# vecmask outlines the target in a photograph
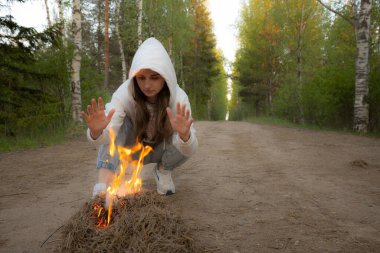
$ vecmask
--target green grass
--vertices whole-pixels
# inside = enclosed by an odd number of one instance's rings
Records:
[[[380,132],[370,132],[364,135],[362,134],[357,133],[350,129],[342,129],[327,127],[321,127],[316,125],[308,124],[297,124],[284,119],[272,117],[248,117],[244,119],[244,121],[257,124],[263,124],[280,126],[292,128],[297,128],[310,130],[319,131],[330,131],[342,133],[346,133],[363,136],[378,138],[380,138]]]
[[[54,131],[50,130],[41,131],[33,134],[26,134],[20,135],[16,137],[0,137],[0,152],[7,152],[28,149],[42,147],[50,146],[60,144],[67,140],[80,136],[85,136],[85,130],[86,128],[83,124],[78,126],[70,126],[66,128],[55,129]]]

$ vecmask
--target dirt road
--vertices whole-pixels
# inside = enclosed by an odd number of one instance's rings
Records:
[[[199,227],[197,239],[206,243],[211,242],[225,252],[380,252],[380,140],[331,132],[319,132],[237,122],[196,122],[200,146],[196,155],[173,173],[177,193],[167,198],[171,208],[190,224]],[[57,146],[18,152],[0,154],[0,252],[48,252],[57,239],[54,235],[41,247],[42,243],[89,199],[96,176],[95,163],[97,150],[83,138]],[[154,189],[154,181],[150,174],[151,165],[144,168],[144,187]]]

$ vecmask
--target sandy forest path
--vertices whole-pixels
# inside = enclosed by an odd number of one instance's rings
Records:
[[[206,243],[211,242],[225,252],[380,252],[380,140],[331,132],[320,132],[238,122],[196,122],[200,146],[197,154],[173,173],[177,193],[167,198],[170,207],[187,222],[198,227],[196,239]],[[0,252],[48,252],[56,237],[52,237],[41,247],[46,238],[68,220],[89,199],[97,175],[94,167],[97,151],[83,138],[57,146],[24,151],[0,154]],[[144,187],[154,189],[154,181],[149,172],[151,165],[144,168]]]

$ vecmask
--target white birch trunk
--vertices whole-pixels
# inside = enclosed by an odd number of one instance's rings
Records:
[[[303,43],[303,34],[305,30],[307,21],[305,19],[305,4],[306,3],[302,2],[301,17],[297,29],[297,48],[296,52],[297,64],[297,80],[298,86],[296,90],[299,109],[300,115],[300,123],[304,124],[304,111],[301,92],[303,84],[302,77],[303,79],[302,70],[303,72],[302,63],[303,65],[302,58],[302,51],[304,46]]]
[[[64,13],[64,9],[63,0],[57,0],[57,2],[59,10],[59,21],[61,25],[61,36],[64,47],[68,46],[67,45],[67,41],[65,35],[65,26]]]
[[[137,33],[138,41],[138,45],[139,47],[142,43],[142,22],[143,0],[137,0],[138,14],[138,22]]]
[[[50,13],[48,4],[48,0],[44,0],[45,5],[46,9],[47,17],[48,27],[51,27],[52,25],[50,17]]]
[[[125,82],[123,81],[127,80],[127,72],[125,59],[125,55],[124,53],[122,40],[120,34],[119,27],[120,9],[120,0],[117,0],[116,3],[116,24],[115,29],[118,41],[120,53],[120,57],[122,66],[122,81]]]
[[[354,1],[351,0],[353,11],[355,15],[355,21],[340,13],[323,3],[321,0],[317,0],[319,3],[332,12],[340,16],[354,26],[356,38],[356,48],[355,69],[356,73],[355,78],[355,95],[353,129],[358,132],[365,133],[368,131],[369,119],[369,105],[368,101],[369,91],[368,85],[369,73],[369,48],[370,26],[371,25],[370,20],[372,4],[372,0],[361,0],[359,11],[357,11],[357,7]]]
[[[63,0],[57,0],[58,7],[59,11],[59,21],[61,24],[61,30],[62,38],[64,38],[64,31],[65,27],[64,25],[64,21],[63,10],[64,12]]]
[[[104,87],[108,87],[109,85],[109,73],[110,61],[109,42],[109,0],[105,0],[105,17],[104,15],[105,22],[104,20],[105,26],[105,66],[104,70],[105,76],[104,83]]]
[[[71,75],[71,82],[72,104],[72,110],[73,122],[76,123],[82,122],[81,113],[81,106],[82,108],[81,97],[80,75],[81,63],[82,40],[81,31],[81,4],[80,0],[74,0],[73,5],[73,23],[72,30],[73,34],[74,50],[74,56],[72,60],[71,69],[72,70]]]
[[[370,19],[371,9],[372,5],[371,0],[362,0],[357,20],[356,19],[355,26],[356,38],[357,52],[355,62],[356,62],[355,91],[354,114],[354,130],[361,133],[365,133],[368,131],[369,117],[369,105],[368,100],[369,90],[368,86],[369,72],[369,47],[370,25]]]

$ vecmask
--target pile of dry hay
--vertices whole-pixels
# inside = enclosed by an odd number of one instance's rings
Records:
[[[196,245],[191,237],[189,228],[177,217],[168,209],[161,196],[154,192],[143,192],[127,198],[122,198],[123,205],[119,205],[119,210],[115,210],[117,214],[109,226],[105,228],[97,228],[95,225],[97,217],[94,214],[93,206],[94,202],[99,200],[95,199],[90,203],[86,203],[82,209],[72,217],[68,223],[64,226],[63,233],[63,240],[61,246],[61,251],[66,252],[173,252],[203,252],[208,251],[204,248]]]

